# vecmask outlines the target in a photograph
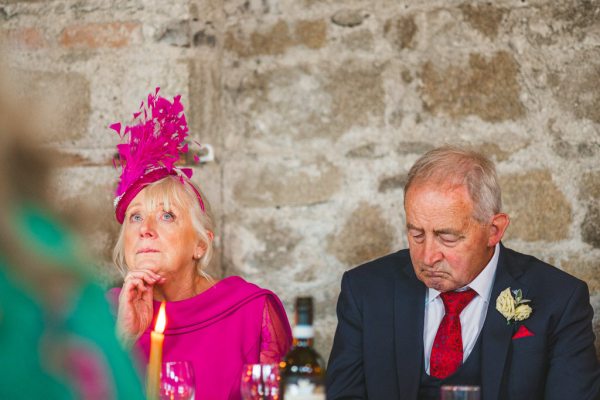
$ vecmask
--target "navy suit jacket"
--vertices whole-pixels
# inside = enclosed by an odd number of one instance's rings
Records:
[[[594,335],[591,323],[593,315],[587,284],[533,257],[521,254],[501,246],[498,265],[485,321],[481,332],[482,400],[559,399],[600,400],[600,368],[594,346]],[[426,287],[415,275],[408,251],[403,250],[347,271],[342,278],[342,288],[337,307],[338,323],[328,367],[327,394],[328,400],[345,399],[417,399],[424,358],[423,334]],[[509,288],[522,290],[524,298],[530,299],[533,312],[529,318],[521,322],[509,324],[495,308],[496,300],[502,290]],[[535,335],[516,339],[512,338],[520,325],[524,325]]]

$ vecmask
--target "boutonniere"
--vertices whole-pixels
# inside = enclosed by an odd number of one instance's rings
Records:
[[[532,312],[532,308],[527,303],[531,301],[523,298],[521,289],[511,291],[510,287],[500,293],[496,301],[496,309],[507,319],[507,324],[518,321],[522,321],[528,318]]]

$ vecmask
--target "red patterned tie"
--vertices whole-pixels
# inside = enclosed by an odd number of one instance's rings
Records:
[[[433,345],[430,358],[430,375],[440,379],[443,379],[455,372],[462,363],[463,359],[463,351],[462,336],[460,320],[460,314],[463,310],[477,294],[474,290],[470,289],[460,292],[450,292],[440,293],[445,307],[445,314],[438,328]]]

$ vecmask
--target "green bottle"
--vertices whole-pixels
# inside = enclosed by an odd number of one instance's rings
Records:
[[[293,331],[294,340],[293,346],[280,365],[281,385],[280,390],[281,398],[285,400],[325,400],[325,376],[326,372],[324,360],[314,349],[313,306],[313,297],[297,297],[295,305],[295,325]]]

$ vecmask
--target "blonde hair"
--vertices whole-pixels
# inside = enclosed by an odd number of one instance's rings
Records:
[[[205,208],[204,212],[200,207],[200,204],[190,181],[186,180],[183,184],[180,177],[173,176],[169,176],[148,185],[143,189],[145,191],[146,206],[150,209],[156,208],[159,204],[168,212],[174,206],[183,210],[188,210],[192,225],[201,240],[205,245],[205,252],[196,262],[197,273],[202,276],[211,279],[209,275],[205,272],[205,268],[209,265],[213,252],[213,246],[212,241],[214,229],[214,225],[212,213],[207,199],[201,191],[195,186],[196,190],[200,193]],[[123,276],[127,273],[128,269],[125,261],[124,246],[124,222],[120,230],[118,238],[113,251],[113,260],[116,266]]]
[[[416,161],[409,171],[407,182],[404,188],[405,197],[412,184],[427,182],[443,185],[465,185],[474,204],[474,218],[480,222],[486,222],[495,214],[499,213],[502,207],[501,192],[495,167],[492,161],[483,155],[474,151],[452,146],[445,146],[429,151]]]

